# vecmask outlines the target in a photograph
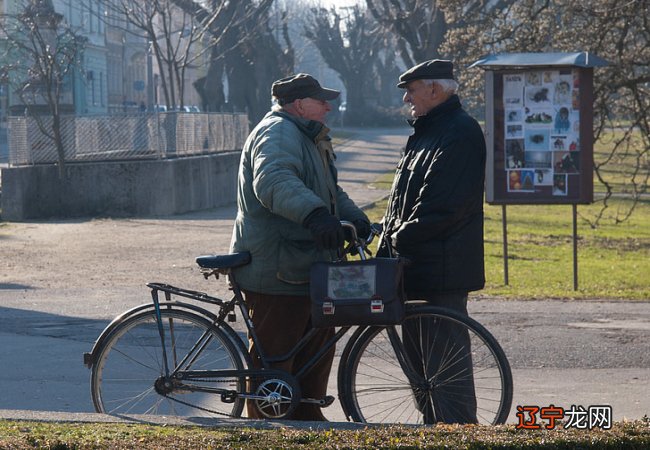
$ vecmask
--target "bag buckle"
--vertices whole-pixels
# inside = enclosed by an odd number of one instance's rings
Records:
[[[323,315],[333,315],[335,311],[335,307],[333,302],[327,301],[322,303],[322,309]]]
[[[383,313],[384,311],[384,304],[382,300],[381,300],[375,299],[377,300],[371,300],[370,307],[371,314],[372,313]]]

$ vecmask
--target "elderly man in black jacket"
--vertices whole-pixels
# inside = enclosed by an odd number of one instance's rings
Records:
[[[405,89],[403,100],[409,105],[413,119],[409,121],[414,130],[406,145],[404,154],[398,165],[384,221],[384,237],[378,256],[391,254],[409,259],[412,263],[405,269],[405,286],[409,300],[425,300],[433,305],[452,309],[467,316],[467,293],[484,287],[483,203],[486,148],[483,134],[478,122],[465,112],[456,93],[457,85],[453,78],[453,63],[445,60],[431,60],[417,65],[401,75],[398,87]],[[469,376],[460,381],[431,389],[429,393],[415,392],[417,402],[426,422],[476,423],[476,403],[473,378]],[[405,346],[411,360],[428,379],[433,379],[445,369],[439,366],[443,349],[429,357],[423,354],[421,346],[409,345],[413,340],[406,335],[434,336],[425,329],[434,324],[422,324],[417,327],[404,325],[403,329]],[[461,327],[448,326],[444,330],[437,326],[436,333],[445,332],[465,354],[463,361],[467,374],[473,372],[467,332]]]

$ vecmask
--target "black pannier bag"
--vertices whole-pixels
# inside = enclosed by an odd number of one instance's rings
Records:
[[[375,258],[366,260],[337,262],[317,262],[312,265],[310,276],[310,288],[312,325],[317,328],[337,326],[360,325],[392,325],[400,323],[404,317],[404,308],[405,297],[403,285],[403,260],[396,258]]]

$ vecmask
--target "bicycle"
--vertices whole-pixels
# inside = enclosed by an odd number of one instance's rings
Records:
[[[319,353],[294,375],[270,368],[270,364],[285,360],[295,354],[310,337],[310,332],[286,355],[268,357],[260,346],[241,292],[232,270],[249,262],[250,254],[245,252],[228,255],[200,256],[196,260],[204,277],[226,275],[233,295],[228,302],[204,293],[160,283],[150,283],[152,302],[135,307],[116,317],[98,337],[91,352],[84,354],[84,363],[91,371],[91,392],[96,412],[112,414],[153,414],[183,416],[214,415],[230,417],[241,417],[245,400],[254,401],[262,414],[269,419],[287,418],[300,402],[316,403],[323,407],[332,405],[334,397],[320,399],[302,398],[298,381],[325,353],[355,327],[341,355],[337,377],[339,399],[346,418],[355,422],[412,424],[445,421],[444,412],[457,411],[467,405],[466,395],[458,392],[458,383],[472,383],[476,399],[476,418],[467,421],[489,424],[503,424],[508,416],[512,399],[512,375],[506,355],[494,337],[477,321],[452,311],[415,302],[406,302],[406,317],[399,326],[374,326],[340,327]],[[254,369],[243,339],[228,323],[236,321],[236,307],[241,312],[246,329],[259,350],[263,368]],[[368,240],[358,239],[353,224],[343,222],[352,236],[344,252],[354,253],[353,248],[364,260],[370,241],[381,232],[375,228]],[[444,339],[437,333],[444,326],[467,332],[468,339],[461,345],[450,338]],[[416,361],[407,354],[405,343],[416,343],[421,357]],[[216,307],[216,313],[184,298]]]

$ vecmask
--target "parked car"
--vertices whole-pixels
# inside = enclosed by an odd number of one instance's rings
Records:
[[[197,113],[201,111],[200,110],[198,106],[194,105],[187,105],[182,107],[178,106],[175,110],[177,111],[193,113]]]

